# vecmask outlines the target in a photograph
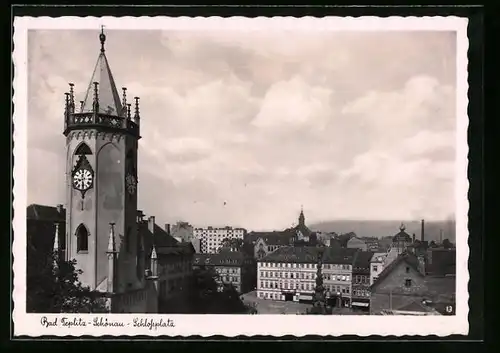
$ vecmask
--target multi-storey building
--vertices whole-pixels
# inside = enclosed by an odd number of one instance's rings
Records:
[[[248,234],[249,238],[253,241],[254,247],[254,257],[258,259],[262,258],[281,247],[285,246],[289,246],[293,244],[296,237],[296,233],[292,229],[288,229],[284,231],[262,232],[252,232]]]
[[[352,308],[358,308],[362,310],[368,310],[370,302],[370,262],[374,254],[370,251],[359,251],[356,255],[353,267],[352,297]]]
[[[217,280],[218,284],[231,284],[240,293],[245,293],[255,289],[256,273],[256,266],[255,261],[253,258],[242,252],[232,251],[222,251],[215,254],[196,254],[194,257],[193,268],[199,268],[203,267],[213,269],[214,273],[217,274]]]
[[[158,311],[163,313],[184,311],[182,309],[188,304],[184,302],[191,281],[193,256],[195,252],[191,242],[179,242],[170,235],[170,228],[167,224],[164,230],[155,223],[155,217],[151,216],[146,220],[142,220],[142,212],[138,220],[139,232],[143,240],[146,254],[146,272],[151,276],[156,278],[158,297]]]
[[[370,285],[372,285],[378,277],[381,272],[383,271],[387,254],[386,252],[382,252],[378,253],[374,253],[370,261]]]
[[[426,275],[425,270],[425,262],[410,252],[405,252],[401,254],[385,268],[371,287],[370,306],[370,313],[373,315],[395,315],[399,314],[410,315],[433,315],[437,312],[446,315],[453,315],[455,311],[455,286],[456,284],[454,276],[434,276]]]
[[[223,240],[228,239],[239,239],[243,240],[246,234],[246,230],[242,228],[234,228],[227,226],[229,227],[215,228],[217,227],[198,228],[194,228],[193,233],[195,238],[200,239],[200,245],[201,253],[213,254],[218,252],[222,246]]]
[[[259,298],[286,301],[311,301],[314,294],[318,256],[322,256],[323,265],[322,270],[327,298],[331,305],[342,306],[349,306],[351,302],[352,267],[357,249],[350,249],[303,246],[299,247],[287,246],[278,249],[258,261],[257,272],[257,294]]]

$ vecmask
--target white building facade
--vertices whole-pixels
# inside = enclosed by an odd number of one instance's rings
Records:
[[[222,227],[223,228],[210,227],[205,228],[194,228],[193,233],[194,237],[200,240],[200,249],[201,253],[213,254],[218,252],[222,245],[223,240],[228,239],[239,239],[243,240],[246,233],[246,230],[242,228]]]
[[[285,301],[311,301],[315,290],[317,273],[317,263],[316,256],[304,253],[306,248],[282,247],[262,259],[258,260],[257,271],[257,296],[262,299]],[[338,257],[339,261],[332,261],[326,256],[322,265],[323,283],[326,290],[327,299],[335,306],[349,306],[351,302],[352,290],[352,256]],[[291,251],[299,256],[280,256]],[[327,247],[327,251],[333,251]],[[313,248],[312,252],[317,250]]]

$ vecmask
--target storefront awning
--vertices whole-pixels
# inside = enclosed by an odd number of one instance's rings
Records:
[[[352,302],[352,304],[350,305],[354,306],[369,307],[369,303],[357,302]]]

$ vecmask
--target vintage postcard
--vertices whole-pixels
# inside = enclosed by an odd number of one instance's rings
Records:
[[[468,308],[467,151],[467,19],[452,17],[267,18],[69,17],[19,17],[14,20],[14,164],[13,317],[15,336],[148,335],[152,336],[323,335],[433,335],[468,334]]]

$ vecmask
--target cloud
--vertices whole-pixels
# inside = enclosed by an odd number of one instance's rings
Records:
[[[134,31],[107,32],[106,53],[118,88],[127,87],[128,100],[140,95],[141,131],[139,162],[139,205],[146,213],[156,215],[159,223],[182,219],[197,225],[238,225],[253,229],[279,229],[296,222],[300,206],[304,205],[308,222],[338,218],[395,218],[422,213],[433,216],[453,212],[453,169],[455,153],[455,36],[446,32],[356,33],[327,32],[319,34],[303,32],[226,31],[210,32]],[[67,82],[74,82],[78,101],[82,99],[97,58],[100,45],[95,31],[31,31],[28,35],[28,147],[28,201],[46,204],[64,203],[65,139],[62,135],[64,94],[68,89]]]
[[[420,129],[432,128],[437,130],[454,129],[455,118],[454,89],[449,86],[440,84],[436,78],[425,76],[415,76],[408,80],[402,90],[388,91],[372,91],[346,104],[342,110],[343,114],[354,119],[359,119],[359,123],[369,125],[372,139],[376,139],[380,143],[386,143],[410,136]]]
[[[260,111],[251,123],[257,127],[262,128],[295,129],[323,131],[328,121],[330,109],[329,102],[331,90],[320,87],[310,86],[300,78],[296,77],[288,81],[282,81],[272,85],[267,92],[261,105]]]

